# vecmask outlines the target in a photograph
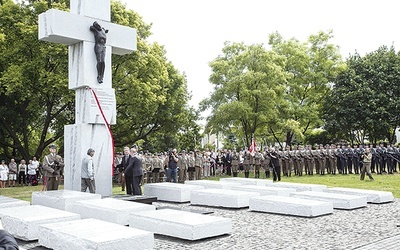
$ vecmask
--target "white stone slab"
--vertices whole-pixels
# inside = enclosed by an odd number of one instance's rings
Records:
[[[341,188],[337,187],[339,188],[329,188],[323,191],[333,193],[340,193],[344,194],[362,196],[366,196],[367,198],[367,202],[370,203],[375,203],[377,204],[390,202],[394,201],[394,197],[392,193],[387,191],[366,190],[362,189],[345,188]]]
[[[190,202],[190,192],[194,190],[204,189],[204,187],[197,185],[191,185],[175,183],[168,183],[164,182],[162,183],[156,183],[148,184],[144,185],[144,195],[152,196],[156,196],[158,200],[168,201],[175,202]]]
[[[191,204],[196,205],[200,205],[218,207],[237,208],[241,208],[248,207],[250,198],[260,196],[259,192],[249,192],[233,190],[213,189],[205,189],[203,190],[196,190],[192,191],[190,200]]]
[[[32,194],[32,205],[40,205],[50,207],[61,210],[70,211],[72,206],[74,202],[84,200],[97,199],[101,199],[101,195],[99,194],[83,193],[83,192],[68,190],[55,190],[57,191],[34,192]]]
[[[263,186],[270,185],[274,182],[271,180],[259,179],[251,178],[233,177],[231,178],[221,178],[220,181],[223,182],[229,182],[238,183],[242,185],[254,185]]]
[[[33,205],[31,206],[23,206],[0,209],[0,215],[4,229],[11,233],[15,237],[20,239],[29,241],[38,239],[38,229],[39,225],[49,223],[56,223],[64,221],[73,220],[79,220],[81,215],[73,213],[52,208],[38,205]]]
[[[367,205],[367,201],[366,197],[360,196],[351,195],[336,193],[321,192],[311,191],[304,191],[300,192],[292,193],[291,196],[294,197],[308,199],[324,201],[331,202],[333,203],[333,207],[337,209],[344,209],[348,210],[353,209],[364,207]]]
[[[333,205],[331,202],[327,202],[305,199],[289,197],[271,195],[267,196],[255,197],[250,199],[250,210],[255,211],[271,213],[287,215],[306,217],[315,217],[319,216],[333,213]]]
[[[154,211],[149,211],[138,213],[130,218],[129,226],[149,231],[158,234],[170,236],[188,240],[196,240],[232,233],[232,224],[231,219],[218,217],[209,215],[206,215],[171,209],[161,209]]]
[[[73,206],[71,206],[69,211],[75,213],[80,214],[83,219],[88,218],[93,218],[114,223],[122,225],[128,225],[129,221],[130,214],[134,212],[147,211],[151,210],[155,210],[155,206],[141,203],[121,200],[113,198],[106,198],[102,199],[94,199],[74,202]]]
[[[275,182],[271,184],[271,186],[287,188],[292,188],[296,189],[297,192],[306,191],[314,191],[321,192],[327,188],[327,186],[326,185],[314,184],[295,183],[286,182]]]
[[[24,201],[22,200],[9,197],[4,196],[0,196],[0,209],[5,208],[20,206],[28,206],[31,204],[27,201]]]
[[[150,232],[145,231],[116,224],[95,219],[82,219],[84,220],[71,221],[41,225],[39,228],[39,244],[49,248],[60,250],[85,250],[89,249],[104,250],[138,249],[152,249],[154,246],[154,234]]]
[[[185,181],[185,184],[193,185],[197,185],[202,186],[206,189],[232,189],[232,187],[234,187],[243,186],[239,183],[229,182],[224,182],[208,180],[191,180],[189,181]]]
[[[292,188],[284,188],[272,186],[264,186],[248,185],[244,185],[242,186],[238,186],[232,187],[232,190],[244,191],[249,192],[256,192],[260,194],[261,196],[270,195],[287,196],[291,195],[289,194],[297,191],[296,190]]]

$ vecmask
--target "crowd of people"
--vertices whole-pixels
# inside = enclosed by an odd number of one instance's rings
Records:
[[[386,147],[382,144],[377,146],[367,145],[331,145],[310,145],[281,148],[275,147],[265,147],[262,151],[258,148],[251,151],[246,149],[238,151],[227,149],[215,152],[205,149],[204,151],[196,150],[188,152],[184,150],[178,153],[176,149],[169,152],[156,153],[144,152],[136,152],[137,157],[141,159],[142,168],[140,184],[160,182],[176,182],[183,183],[187,180],[195,180],[224,174],[235,177],[240,173],[244,173],[245,178],[249,178],[252,171],[255,178],[261,178],[261,172],[265,172],[265,178],[271,178],[275,181],[280,181],[282,176],[302,175],[349,174],[360,174],[360,179],[364,180],[366,174],[373,181],[372,173],[381,174],[385,173],[392,174],[397,171],[397,166],[400,161],[400,149],[390,145]],[[130,150],[127,146],[123,153],[118,153],[115,158],[116,173],[118,177],[118,181],[124,192],[125,188],[124,172],[129,163]]]
[[[18,164],[14,158],[10,159],[10,162],[7,164],[5,160],[1,160],[0,171],[0,188],[20,186],[31,185],[37,185],[40,174],[39,170],[41,165],[37,159],[34,157],[26,163],[26,160],[22,159]]]

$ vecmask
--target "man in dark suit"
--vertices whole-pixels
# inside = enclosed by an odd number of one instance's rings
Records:
[[[122,174],[121,175],[121,180],[120,178],[121,183],[122,191],[125,191],[125,184],[126,186],[125,176],[124,172],[126,168],[128,165],[130,157],[130,151],[129,147],[124,147],[124,154],[122,157],[121,162],[117,167]]]
[[[132,147],[134,148],[131,148],[131,156],[127,167],[125,170],[125,176],[127,188],[127,194],[136,195],[142,195],[142,193],[140,185],[143,173],[142,166],[142,160],[140,156],[138,155],[136,147]]]

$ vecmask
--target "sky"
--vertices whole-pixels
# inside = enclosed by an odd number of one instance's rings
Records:
[[[150,42],[156,42],[165,46],[167,59],[172,62],[179,71],[187,76],[188,88],[192,95],[189,104],[197,108],[200,101],[208,97],[214,87],[208,82],[211,72],[209,62],[220,56],[225,41],[236,42],[242,42],[248,45],[253,44],[268,44],[268,35],[277,31],[286,39],[295,38],[303,42],[311,35],[323,31],[333,30],[334,38],[330,41],[338,46],[344,60],[351,54],[357,52],[362,55],[377,50],[381,45],[394,46],[397,52],[400,48],[400,1],[396,0],[346,0],[324,1],[316,0],[201,0],[120,0],[127,4],[127,8],[136,11],[146,23],[152,23]]]

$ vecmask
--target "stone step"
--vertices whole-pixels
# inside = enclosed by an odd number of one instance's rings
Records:
[[[263,186],[270,185],[274,182],[271,180],[260,179],[252,178],[233,177],[231,178],[221,178],[220,181],[223,182],[228,182],[237,183],[243,185],[252,185]]]
[[[5,208],[20,206],[28,206],[31,204],[27,201],[24,201],[22,200],[9,197],[4,196],[0,196],[0,209]]]
[[[255,197],[250,199],[250,210],[253,211],[272,213],[277,214],[297,216],[304,217],[315,217],[329,214],[333,213],[333,205],[331,202],[327,202],[305,199],[289,197],[281,196],[270,195],[268,196]]]
[[[326,185],[314,184],[295,183],[287,182],[275,182],[269,185],[270,186],[280,187],[287,188],[291,188],[296,189],[297,192],[306,191],[315,191],[320,192],[324,191],[327,187]]]
[[[291,196],[293,197],[307,199],[324,201],[333,203],[333,208],[338,209],[344,209],[349,210],[363,207],[367,206],[367,201],[366,197],[362,196],[349,195],[345,194],[333,193],[324,192],[308,191],[303,191],[301,192],[292,193]]]
[[[289,194],[297,191],[296,190],[292,188],[284,188],[272,186],[264,186],[248,185],[244,185],[242,186],[238,186],[232,187],[232,190],[244,191],[249,192],[256,192],[260,194],[261,196],[270,195],[287,196],[291,195]]]
[[[64,221],[74,220],[78,220],[81,218],[79,214],[77,214],[52,208],[39,205],[33,205],[29,206],[23,206],[8,208],[0,209],[0,217],[2,221],[2,227],[10,233],[16,238],[23,240],[29,241],[33,240],[37,240],[39,235],[38,232],[39,225],[49,223],[56,223]]]
[[[231,219],[218,217],[210,215],[206,215],[171,209],[162,209],[160,210],[141,212],[130,218],[130,226],[159,234],[188,240],[196,240],[228,234],[232,233],[232,223]]]
[[[103,199],[93,199],[82,201],[78,201],[74,202],[69,211],[75,213],[80,214],[83,219],[89,218],[93,218],[118,224],[123,225],[128,225],[131,213],[136,212],[142,211],[155,210],[155,206],[141,203],[135,202],[126,201],[113,198],[105,198]]]
[[[194,190],[204,189],[204,187],[196,185],[191,185],[175,183],[153,183],[144,185],[144,194],[150,196],[155,196],[159,200],[174,202],[190,202],[190,192]]]
[[[227,182],[226,180],[226,182],[207,180],[192,180],[188,181],[185,181],[185,184],[193,185],[197,185],[202,186],[206,189],[232,189],[232,187],[242,186],[242,184],[241,183]]]
[[[51,207],[57,209],[68,211],[70,210],[69,207],[76,201],[86,200],[93,199],[101,199],[101,195],[99,194],[86,193],[77,191],[67,190],[53,190],[55,191],[35,192],[32,193],[32,205],[39,205]]]
[[[249,202],[250,198],[260,196],[259,192],[249,192],[233,190],[213,189],[206,189],[202,190],[195,190],[191,192],[191,197],[190,201],[192,205],[199,205],[216,207],[237,208],[244,208],[249,206]]]
[[[370,203],[380,204],[383,203],[392,202],[394,201],[394,197],[392,193],[392,192],[385,191],[367,190],[363,189],[343,188],[338,187],[336,188],[329,188],[323,191],[333,193],[338,193],[352,195],[362,196],[366,196],[367,198],[367,202]]]
[[[81,219],[83,220],[70,221],[55,223],[41,225],[39,228],[39,244],[48,248],[60,250],[85,250],[89,249],[104,250],[139,249],[137,250],[148,249],[152,249],[154,246],[154,234],[150,232],[124,226],[108,222],[95,219]]]

